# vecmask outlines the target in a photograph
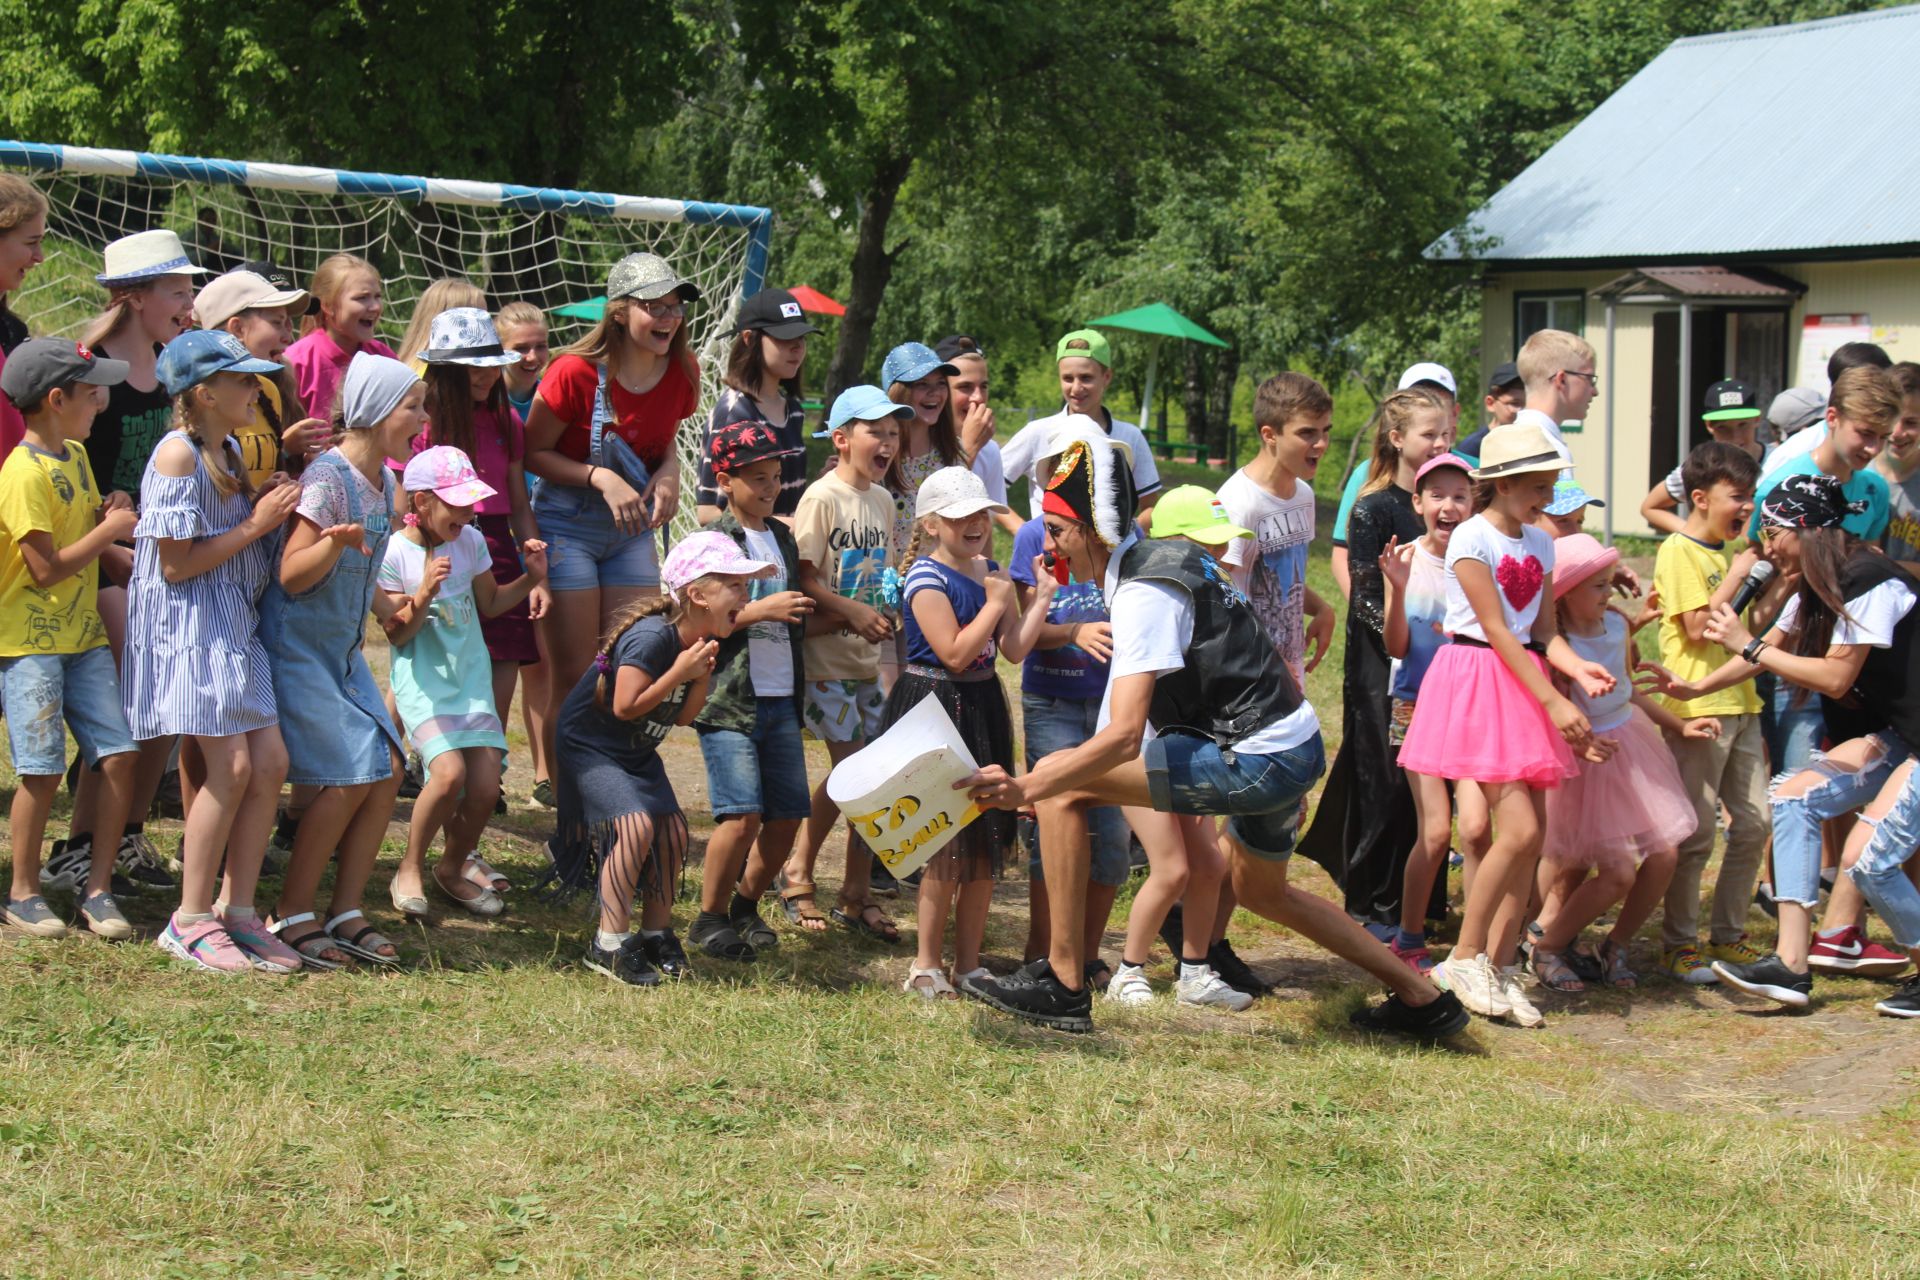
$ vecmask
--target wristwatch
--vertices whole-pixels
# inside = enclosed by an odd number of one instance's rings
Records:
[[[1768,645],[1762,638],[1754,637],[1742,650],[1740,655],[1743,660],[1754,665],[1758,665],[1758,656]]]

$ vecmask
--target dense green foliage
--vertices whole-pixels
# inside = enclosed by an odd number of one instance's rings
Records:
[[[1428,266],[1419,255],[1676,37],[1874,7],[1865,0],[1335,0],[1305,5],[1259,0],[614,0],[406,0],[381,4],[272,0],[241,7],[201,0],[88,0],[66,7],[0,0],[11,38],[0,52],[0,125],[11,137],[743,201],[776,209],[775,281],[809,283],[849,302],[830,363],[817,355],[808,378],[830,392],[868,372],[891,343],[964,330],[984,339],[1002,387],[1043,388],[1049,342],[1069,322],[1164,299],[1232,343],[1229,350],[1170,349],[1163,367],[1172,415],[1217,454],[1243,378],[1291,365],[1377,392],[1409,358],[1474,359],[1479,310],[1472,273]],[[1123,379],[1136,386],[1142,363],[1123,341]]]

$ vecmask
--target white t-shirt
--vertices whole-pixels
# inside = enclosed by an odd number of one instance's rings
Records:
[[[1000,448],[1004,474],[1028,477],[1031,518],[1041,519],[1046,476],[1039,474],[1042,463],[1049,457],[1053,433],[1068,415],[1063,408],[1059,414],[1030,421]],[[1156,464],[1145,436],[1136,425],[1115,418],[1109,424],[1108,435],[1128,447],[1132,456],[1132,472],[1137,496],[1143,499],[1162,487]]]
[[[1761,466],[1761,476],[1762,482],[1789,461],[1809,455],[1825,441],[1828,435],[1828,424],[1822,419],[1796,433],[1774,447],[1769,455],[1763,458]]]
[[[1247,597],[1297,683],[1304,685],[1304,605],[1309,546],[1315,532],[1315,502],[1312,486],[1296,478],[1292,495],[1282,499],[1242,470],[1235,472],[1218,490],[1217,496],[1230,520],[1256,533],[1255,539],[1236,538],[1228,541],[1222,556],[1235,586]]]
[[[1507,538],[1482,515],[1472,517],[1454,530],[1446,556],[1446,588],[1447,610],[1444,628],[1451,635],[1465,635],[1486,643],[1487,637],[1456,576],[1456,564],[1466,558],[1484,563],[1493,572],[1506,626],[1522,644],[1528,643],[1545,595],[1544,579],[1554,568],[1554,542],[1552,536],[1533,526],[1522,527],[1520,538]]]
[[[1895,628],[1916,604],[1916,598],[1912,590],[1899,580],[1888,580],[1845,602],[1846,616],[1836,620],[1830,644],[1837,646],[1861,645],[1884,648],[1891,646]],[[1796,631],[1800,599],[1797,592],[1785,602],[1773,625],[1790,636]]]
[[[471,583],[478,574],[491,572],[492,558],[478,525],[468,524],[454,541],[436,548],[433,555],[450,560],[449,573],[435,595],[435,611],[456,627],[465,627],[475,620]],[[382,565],[377,575],[377,584],[388,592],[410,594],[419,589],[425,569],[427,549],[397,532],[387,543]]]
[[[1003,505],[1007,504],[1007,489],[1000,446],[995,441],[989,440],[983,444],[974,459],[970,469],[983,483],[989,497],[995,502]]]
[[[1114,648],[1097,724],[1102,729],[1111,721],[1111,691],[1116,681],[1128,675],[1150,674],[1156,677],[1184,668],[1193,633],[1193,605],[1187,594],[1173,585],[1155,580],[1135,580],[1121,585],[1118,579],[1120,555],[1138,538],[1136,534],[1126,539],[1110,561],[1104,585],[1113,632]],[[1231,744],[1236,751],[1251,754],[1275,754],[1299,746],[1320,730],[1316,712],[1305,698],[1294,712]],[[1156,735],[1150,723],[1143,734],[1143,741]]]
[[[787,623],[776,620],[755,622],[749,629],[748,655],[751,683],[756,697],[787,697],[794,693],[793,656]],[[787,590],[784,562],[774,535],[769,531],[743,528],[748,558],[769,562],[775,567],[772,576],[750,580],[750,599],[759,600]]]

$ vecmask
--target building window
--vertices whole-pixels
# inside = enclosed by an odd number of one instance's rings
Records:
[[[1584,331],[1585,294],[1577,292],[1517,294],[1515,298],[1515,332],[1514,349],[1516,353],[1532,334],[1544,329],[1558,329],[1578,335]]]

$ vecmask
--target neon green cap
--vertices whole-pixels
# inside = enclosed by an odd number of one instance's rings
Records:
[[[1104,335],[1094,329],[1082,329],[1067,333],[1060,339],[1056,349],[1056,361],[1072,357],[1092,358],[1107,369],[1113,368],[1110,344]],[[1085,347],[1070,348],[1069,343],[1085,343]]]
[[[1156,539],[1182,536],[1211,545],[1221,545],[1236,538],[1253,538],[1253,532],[1232,522],[1215,494],[1198,485],[1184,485],[1165,492],[1151,510],[1151,536]]]

